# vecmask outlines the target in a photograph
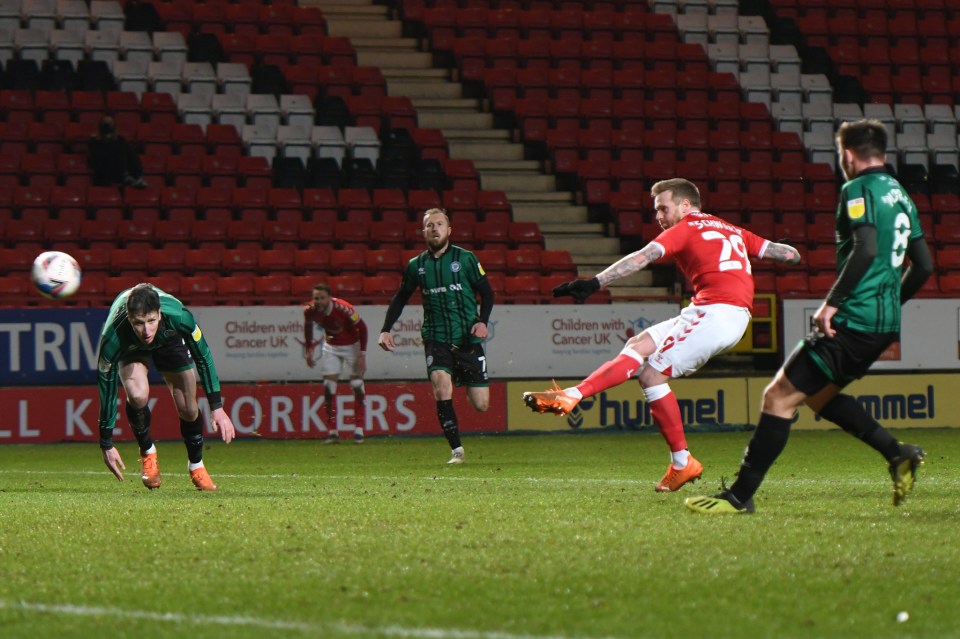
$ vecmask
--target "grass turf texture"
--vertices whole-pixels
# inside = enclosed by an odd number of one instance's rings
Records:
[[[404,637],[520,639],[547,637],[942,637],[960,634],[960,545],[956,544],[959,440],[955,431],[927,430],[899,434],[929,452],[914,494],[903,507],[893,508],[886,466],[876,453],[841,432],[796,432],[757,498],[757,515],[710,517],[685,512],[683,497],[717,492],[720,475],[733,476],[749,433],[691,435],[691,448],[705,466],[704,481],[672,494],[656,494],[652,488],[667,466],[667,453],[659,436],[647,434],[465,437],[467,464],[447,467],[448,449],[443,439],[370,439],[363,445],[324,446],[316,442],[239,441],[229,446],[212,442],[204,459],[221,492],[207,495],[194,491],[185,470],[185,451],[177,441],[159,444],[164,486],[150,493],[140,483],[135,446],[123,444],[127,481],[118,484],[102,465],[96,445],[0,446],[0,635],[6,638],[85,637]],[[895,621],[899,611],[909,611],[907,623]]]

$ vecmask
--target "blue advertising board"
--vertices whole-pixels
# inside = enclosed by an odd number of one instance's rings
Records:
[[[0,385],[76,385],[96,383],[96,359],[99,336],[107,315],[106,308],[78,308],[46,309],[0,309]]]

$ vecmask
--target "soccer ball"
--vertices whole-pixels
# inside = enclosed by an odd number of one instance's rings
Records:
[[[57,251],[49,251],[40,254],[34,261],[31,274],[34,285],[40,294],[51,299],[62,299],[70,296],[78,290],[81,280],[81,269],[76,260],[69,254]]]

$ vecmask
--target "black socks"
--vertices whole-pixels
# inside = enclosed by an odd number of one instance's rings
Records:
[[[763,480],[767,472],[785,447],[788,439],[792,420],[778,417],[767,413],[762,413],[756,430],[749,443],[736,480],[730,489],[734,496],[742,503],[746,503],[756,492]]]
[[[888,462],[900,455],[900,446],[896,439],[869,414],[863,408],[854,397],[844,394],[839,394],[826,404],[820,412],[821,416],[839,426],[845,431],[863,441],[883,455]]]
[[[461,446],[461,442],[459,434],[457,418],[453,406],[453,399],[449,400],[440,400],[436,402],[437,408],[437,413],[441,428],[451,448],[454,449]]]
[[[203,418],[202,413],[198,413],[197,418],[191,422],[180,419],[180,430],[187,450],[189,462],[195,464],[202,461],[203,439]]]
[[[129,402],[125,402],[125,410],[128,421],[132,429],[139,446],[141,456],[145,454],[153,445],[152,439],[150,433],[151,412],[148,406],[138,409],[134,408]]]

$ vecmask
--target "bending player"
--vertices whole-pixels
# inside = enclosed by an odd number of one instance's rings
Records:
[[[349,376],[355,400],[355,416],[354,441],[359,444],[364,441],[364,429],[366,421],[364,375],[366,368],[365,356],[368,336],[366,324],[352,305],[346,301],[332,296],[330,288],[327,284],[322,283],[315,286],[312,293],[312,302],[304,307],[304,356],[309,367],[315,367],[313,332],[315,323],[321,326],[325,335],[320,365],[324,381],[324,396],[328,421],[329,433],[325,441],[331,443],[339,443],[338,414],[336,404],[336,394],[339,378],[343,372]]]
[[[148,489],[158,488],[162,482],[155,445],[151,437],[150,424],[148,367],[151,361],[163,377],[170,391],[180,419],[180,431],[187,449],[188,467],[192,482],[198,490],[213,491],[217,489],[203,464],[203,418],[199,410],[196,392],[198,375],[206,393],[214,431],[220,431],[224,442],[230,443],[235,435],[234,425],[223,409],[219,380],[210,350],[193,316],[180,301],[149,284],[143,283],[120,293],[111,305],[98,347],[99,437],[104,462],[110,471],[122,482],[125,466],[111,439],[117,416],[118,385],[122,383],[126,397],[125,411],[139,446],[142,469],[141,480]]]

